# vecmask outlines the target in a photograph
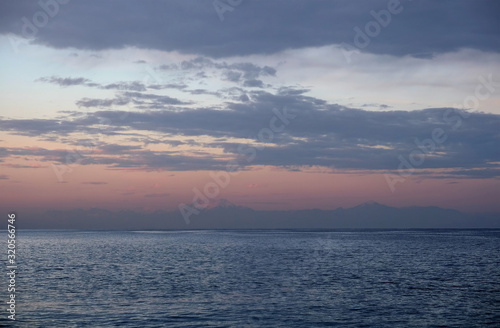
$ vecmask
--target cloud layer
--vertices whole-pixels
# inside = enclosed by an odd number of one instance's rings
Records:
[[[367,52],[400,56],[409,55],[419,57],[426,57],[463,48],[470,48],[496,52],[500,51],[500,23],[498,19],[500,8],[498,1],[460,1],[400,0],[353,1],[305,0],[243,1],[237,6],[217,10],[212,1],[154,1],[150,0],[106,1],[93,0],[54,5],[55,1],[41,1],[49,14],[45,20],[37,13],[45,11],[38,2],[28,0],[2,1],[0,5],[0,34],[12,33],[21,36],[32,38],[35,42],[56,48],[69,48],[99,50],[116,49],[131,46],[140,48],[173,51],[219,57],[254,54],[271,54],[285,49],[338,44],[350,45]],[[366,35],[360,37],[357,28]]]
[[[500,115],[472,112],[450,108],[431,108],[410,112],[397,110],[376,112],[330,104],[320,99],[304,95],[305,90],[284,88],[277,92],[248,91],[249,100],[244,102],[226,102],[223,109],[193,106],[189,108],[172,106],[162,110],[99,110],[88,113],[74,113],[62,119],[8,119],[0,121],[0,129],[16,134],[53,139],[74,146],[87,146],[81,164],[103,164],[113,167],[134,167],[146,169],[191,170],[222,170],[230,158],[242,166],[269,165],[297,169],[313,166],[320,166],[346,170],[397,170],[401,164],[401,158],[420,169],[455,169],[443,172],[438,176],[483,178],[499,176],[500,150]],[[9,149],[3,148],[0,156],[38,156],[44,161],[57,161],[63,164],[67,159],[67,151],[42,149]],[[126,144],[114,144],[107,141],[111,136],[121,138]],[[149,145],[166,145],[170,150],[152,150]],[[77,139],[83,133],[88,139]],[[139,99],[143,99],[148,94],[140,94]],[[188,148],[178,149],[181,145]]]

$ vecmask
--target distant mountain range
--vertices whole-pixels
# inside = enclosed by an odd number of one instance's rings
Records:
[[[348,209],[340,208],[333,210],[310,209],[287,211],[261,211],[233,204],[227,200],[222,199],[210,204],[198,214],[191,215],[188,224],[183,218],[179,211],[158,211],[151,213],[142,213],[131,211],[112,211],[100,209],[53,210],[40,214],[18,212],[18,228],[48,229],[108,229],[123,230],[174,229],[382,229],[443,228],[500,228],[500,213],[467,214],[460,211],[435,207],[407,207],[397,208],[384,205],[375,202],[365,203]]]

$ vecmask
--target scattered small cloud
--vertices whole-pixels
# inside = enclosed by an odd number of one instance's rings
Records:
[[[6,164],[1,164],[1,165],[6,167],[20,169],[20,168],[25,169],[32,169],[44,168],[48,167],[45,165],[45,166],[39,163],[33,163],[26,165],[19,164],[5,163]]]
[[[83,85],[87,85],[92,82],[88,79],[81,77],[74,78],[68,77],[69,78],[64,78],[53,76],[49,77],[42,77],[36,80],[37,82],[41,82],[54,84],[65,87],[70,86]]]

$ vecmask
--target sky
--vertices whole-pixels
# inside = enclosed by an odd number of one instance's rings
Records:
[[[204,1],[21,0],[0,2],[0,176],[1,208],[11,210],[64,210],[97,208],[149,212],[161,210],[192,212],[220,199],[259,210],[336,209],[373,201],[392,206],[436,206],[468,212],[500,212],[500,3],[496,1],[414,1],[226,0]]]

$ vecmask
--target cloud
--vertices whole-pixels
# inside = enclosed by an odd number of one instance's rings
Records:
[[[90,80],[82,77],[74,78],[64,78],[53,76],[49,77],[43,77],[36,80],[36,81],[54,84],[61,86],[67,87],[68,86],[84,85],[86,86],[93,85]]]
[[[0,174],[0,180],[5,180],[9,179],[9,176],[4,174]]]
[[[82,77],[74,78],[69,77],[65,78],[54,76],[48,77],[42,77],[36,80],[37,82],[41,82],[59,85],[64,87],[82,85],[80,86],[92,87],[100,89],[109,90],[132,91],[146,91],[147,89],[146,85],[141,82],[137,81],[125,82],[122,81],[103,85]],[[155,87],[158,88],[158,86]]]
[[[224,61],[215,61],[206,57],[199,56],[190,60],[184,60],[178,65],[159,65],[156,70],[184,70],[181,81],[166,83],[148,84],[137,81],[121,81],[105,84],[97,83],[83,77],[70,77],[48,76],[39,78],[35,81],[66,87],[71,86],[84,86],[104,90],[113,90],[117,91],[114,98],[95,98],[85,97],[76,101],[77,107],[94,108],[108,108],[116,106],[128,106],[132,105],[140,109],[162,109],[172,105],[188,105],[193,104],[191,95],[210,95],[219,98],[240,101],[249,101],[245,90],[241,87],[258,88],[264,88],[264,82],[256,78],[276,75],[276,69],[268,66],[260,66],[247,62],[228,63]],[[230,87],[222,88],[216,91],[202,88],[188,89],[188,84],[208,78],[203,70],[212,70],[208,74],[212,78],[237,83],[240,87]],[[175,89],[186,94],[186,101],[163,94],[147,93],[148,89],[162,92],[162,90]]]
[[[183,102],[178,99],[163,95],[149,94],[137,92],[125,92],[122,96],[128,99],[133,99],[136,104],[144,104],[148,105],[152,108],[160,108],[164,105],[182,105],[191,103],[189,102]]]
[[[137,108],[143,108],[154,109],[163,108],[167,105],[186,105],[191,103],[189,102],[185,102],[175,98],[163,95],[159,95],[147,93],[135,92],[123,92],[118,94],[115,98],[100,99],[96,98],[83,98],[75,102],[78,107],[92,107],[105,108],[115,106],[123,106],[134,103]]]
[[[233,82],[239,82],[242,75],[242,73],[241,72],[233,71],[232,70],[224,73],[226,80]]]
[[[105,99],[87,98],[83,98],[75,102],[78,107],[98,107],[102,108],[111,107],[115,105],[121,106],[129,104],[131,102],[131,98],[121,97],[115,97],[117,98],[109,99]]]
[[[208,77],[208,75],[220,76],[220,80],[238,83],[246,87],[262,87],[264,86],[262,81],[257,78],[262,77],[276,77],[276,69],[269,66],[261,66],[248,62],[244,62],[228,63],[224,61],[215,61],[209,58],[201,56],[199,56],[190,60],[185,60],[178,64],[162,65],[158,66],[158,69],[164,71],[169,71],[182,70],[185,76],[189,74],[195,74],[196,80],[204,79]]]
[[[93,181],[91,182],[82,182],[82,184],[97,185],[103,185],[107,184],[107,182]]]
[[[16,119],[12,120],[0,120],[0,124],[1,130],[6,131],[11,131],[17,133],[15,134],[30,136],[38,136],[44,134],[52,133],[56,133],[59,135],[65,135],[79,130],[79,125],[70,121],[66,121],[54,119]]]
[[[500,115],[466,111],[450,108],[430,108],[413,111],[370,111],[331,104],[317,98],[306,96],[304,89],[282,88],[273,94],[262,90],[250,91],[248,102],[228,102],[216,107],[173,107],[151,111],[131,111],[101,110],[85,115],[70,115],[65,119],[1,120],[0,126],[2,130],[17,134],[40,137],[59,135],[61,142],[72,144],[85,142],[72,136],[82,132],[90,137],[94,135],[122,135],[134,131],[134,136],[127,135],[123,142],[141,142],[142,146],[112,143],[96,142],[93,150],[87,152],[80,162],[85,165],[100,164],[115,168],[137,168],[147,170],[224,170],[229,159],[235,160],[244,168],[254,165],[271,165],[295,170],[315,166],[329,167],[341,170],[383,170],[396,171],[401,164],[401,159],[419,161],[418,169],[454,169],[463,171],[449,172],[445,176],[490,177],[498,176],[497,164],[500,160]],[[5,148],[0,152],[2,157],[25,155],[38,156],[41,160],[65,163],[68,151],[37,148]],[[169,103],[171,98],[152,94],[125,92],[123,96],[135,99],[139,106]],[[153,150],[148,144],[183,145],[186,149]],[[280,129],[264,138],[258,132],[270,131],[271,125]],[[255,157],[248,161],[249,154],[255,152]],[[223,150],[215,156],[214,149]],[[190,150],[189,146],[196,146],[196,151]],[[284,124],[283,117],[287,118],[288,124]],[[441,141],[436,141],[436,133]]]
[[[244,86],[247,87],[254,87],[263,88],[264,86],[263,82],[260,80],[253,79],[249,80],[245,80],[244,82]]]
[[[68,77],[64,78],[56,76],[52,76],[48,77],[42,77],[36,80],[36,82],[41,82],[53,84],[65,87],[70,86],[78,86],[78,85],[96,88],[106,90],[131,91],[141,92],[150,89],[154,90],[171,89],[177,89],[181,90],[187,87],[187,85],[183,83],[152,84],[145,84],[141,82],[137,81],[130,81],[126,82],[122,81],[103,85],[98,83],[93,82],[86,78],[81,77],[75,78]]]
[[[392,108],[392,106],[385,104],[370,103],[366,103],[359,106],[362,108],[372,108],[385,109]]]
[[[5,34],[11,33],[33,37],[35,42],[55,48],[68,48],[92,50],[120,49],[126,46],[199,54],[215,57],[242,56],[252,54],[268,54],[290,49],[346,43],[352,45],[356,36],[355,27],[363,31],[370,21],[377,22],[371,12],[377,13],[388,8],[388,0],[368,0],[352,2],[347,1],[307,0],[248,1],[223,14],[224,19],[221,23],[212,1],[146,1],[130,0],[121,2],[118,6],[113,1],[75,1],[59,6],[56,16],[50,18],[47,25],[30,33],[21,18],[31,19],[35,13],[42,10],[37,1],[20,0],[2,3],[0,13],[0,33]],[[410,55],[425,59],[435,54],[467,48],[498,52],[500,48],[499,35],[500,23],[498,19],[500,5],[496,0],[482,1],[402,1],[397,10],[374,37],[369,38],[369,45],[360,50],[367,52],[400,56]]]
[[[163,89],[177,89],[181,90],[187,88],[187,85],[183,83],[168,83],[166,84],[157,84],[153,85],[153,84],[147,86],[148,89],[160,90]]]
[[[491,165],[492,167],[473,168],[467,169],[458,169],[448,170],[445,172],[438,172],[438,173],[426,170],[419,172],[413,173],[416,175],[420,175],[426,178],[433,179],[488,179],[495,178],[500,179],[500,165]]]
[[[192,70],[197,71],[209,69],[214,69],[223,71],[226,76],[231,78],[228,80],[233,80],[236,78],[242,77],[245,79],[255,79],[261,76],[276,76],[276,69],[268,66],[261,66],[248,62],[244,62],[228,63],[224,61],[215,61],[203,56],[199,56],[190,60],[181,61],[180,65],[161,65],[159,68],[163,70],[178,70],[178,69],[186,71]]]
[[[143,83],[136,81],[133,82],[121,82],[109,84],[102,86],[103,89],[126,90],[135,91],[146,91],[146,87]]]
[[[99,147],[97,151],[100,153],[109,154],[127,154],[131,152],[132,151],[143,149],[139,146],[124,145],[112,144],[106,144],[102,143]]]
[[[38,163],[33,163],[28,165],[14,164],[8,163],[4,163],[6,164],[1,164],[1,165],[6,167],[19,169],[20,168],[36,169],[40,168],[44,168],[47,166],[44,166]]]
[[[153,151],[136,146],[102,145],[98,147],[85,149],[78,148],[70,149],[49,149],[37,147],[15,148],[5,148],[4,153],[5,158],[22,156],[28,161],[32,160],[50,163],[56,165],[66,165],[70,166],[79,165],[106,165],[110,169],[114,169],[135,168],[146,171],[167,170],[187,171],[194,170],[225,170],[227,161],[224,156],[216,156],[207,152],[200,151],[193,155],[187,155],[180,151]],[[39,164],[18,166],[5,163],[4,166],[8,166],[14,168],[38,168]]]

